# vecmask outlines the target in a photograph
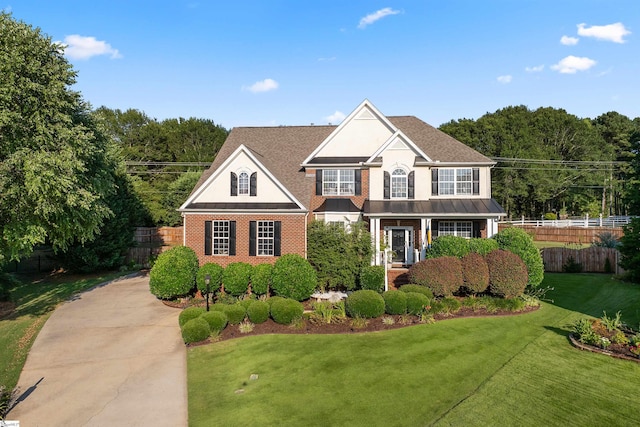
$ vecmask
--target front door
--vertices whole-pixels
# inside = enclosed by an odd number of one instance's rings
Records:
[[[405,258],[406,236],[405,238],[406,232],[404,229],[392,229],[391,242],[391,248],[393,252],[393,262],[405,263]]]

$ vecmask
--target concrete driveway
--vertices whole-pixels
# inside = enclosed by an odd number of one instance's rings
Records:
[[[18,385],[23,396],[6,419],[20,421],[20,425],[25,427],[48,426],[187,426],[186,350],[181,338],[177,319],[180,310],[167,307],[150,294],[147,275],[113,281],[81,294],[56,309],[39,334],[29,354]]]

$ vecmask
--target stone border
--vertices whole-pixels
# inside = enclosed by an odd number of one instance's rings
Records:
[[[640,364],[640,358],[636,358],[632,357],[622,354],[613,352],[596,347],[584,344],[580,342],[574,338],[573,334],[569,334],[568,337],[572,345],[576,348],[596,353],[610,356],[616,358],[635,362]]]

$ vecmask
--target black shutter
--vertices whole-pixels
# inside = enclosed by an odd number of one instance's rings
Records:
[[[437,236],[438,238],[438,221],[436,220],[432,220],[431,222],[431,226],[432,242]]]
[[[480,238],[481,236],[480,226],[480,222],[476,221],[473,221],[473,235],[472,237],[476,238]]]
[[[231,172],[231,185],[230,192],[231,196],[237,196],[237,192],[238,182],[237,176],[235,173]]]
[[[390,176],[389,172],[385,171],[384,174],[384,183],[383,198],[386,199],[390,199]]]
[[[316,172],[316,195],[322,195],[322,175],[323,177],[322,171],[321,169],[317,169]]]
[[[257,222],[255,221],[250,221],[249,240],[249,256],[256,256],[257,248]]]
[[[411,171],[408,175],[408,199],[413,199],[415,198],[414,183],[415,179],[415,175],[414,171]]]
[[[357,196],[361,195],[362,191],[361,186],[362,188],[361,181],[361,170],[356,168],[355,173],[355,195]]]
[[[229,221],[229,242],[228,255],[231,256],[235,256],[236,254],[236,221]]]
[[[480,191],[479,190],[479,168],[474,168],[472,169],[473,189],[473,195],[479,195]]]
[[[438,169],[436,168],[432,168],[431,171],[431,175],[432,175],[431,179],[432,183],[432,195],[437,197],[438,193]]]
[[[250,196],[257,196],[257,172],[253,172],[250,177]]]
[[[274,256],[280,256],[281,254],[281,221],[274,221]]]
[[[205,221],[205,227],[204,240],[205,238],[204,247],[204,254],[207,255],[212,255],[212,221]]]

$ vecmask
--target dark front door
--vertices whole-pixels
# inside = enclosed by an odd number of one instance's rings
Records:
[[[392,229],[392,246],[391,248],[394,253],[393,258],[393,262],[405,262],[405,230],[401,229]]]

